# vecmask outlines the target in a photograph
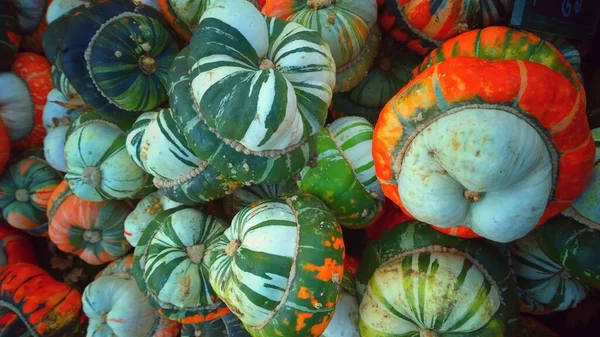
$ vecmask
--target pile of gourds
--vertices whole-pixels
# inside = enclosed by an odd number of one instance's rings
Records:
[[[347,0],[8,0],[0,6],[0,204],[4,223],[0,224],[0,336],[106,336],[129,337],[221,336],[285,337],[520,336],[532,332],[552,336],[552,332],[519,313],[544,314],[576,307],[591,287],[600,287],[600,151],[600,130],[590,131],[586,115],[586,98],[577,50],[565,40],[502,26],[510,16],[513,1]],[[69,279],[57,280],[38,265],[30,235],[49,240],[57,250],[103,269],[82,288]],[[366,248],[347,239],[348,232],[364,232]]]

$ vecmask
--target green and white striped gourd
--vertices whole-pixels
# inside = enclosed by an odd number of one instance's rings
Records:
[[[341,229],[333,216],[318,198],[307,194],[299,194],[287,198],[264,200],[242,210],[234,217],[231,225],[213,246],[209,246],[210,281],[217,294],[240,319],[252,337],[288,336],[320,336],[328,325],[333,315],[340,291],[343,274],[343,262],[345,250]]]
[[[59,70],[54,64],[51,69],[52,77],[52,81],[54,86],[56,90],[60,91],[65,97],[69,97],[72,95],[76,95],[77,93],[70,83],[65,74]]]
[[[378,54],[372,67],[365,78],[354,88],[348,92],[334,94],[330,110],[332,117],[336,119],[345,116],[358,116],[366,118],[371,124],[376,125],[381,110],[390,99],[412,79],[412,71],[423,60],[419,55],[410,50],[403,44],[389,37],[384,37],[381,42]]]
[[[229,313],[210,321],[193,324],[187,324],[182,326],[181,337],[196,337],[200,336],[205,337],[250,337],[250,334],[246,331],[238,317],[231,313]]]
[[[568,310],[574,307],[585,298],[588,288],[569,274],[562,265],[554,261],[542,251],[534,231],[525,237],[511,243],[510,256],[512,266],[516,279],[522,311],[538,314],[546,314],[551,312]]]
[[[328,0],[291,0],[287,1],[273,0],[267,0],[262,10],[265,15],[282,18],[292,22],[300,23],[306,27],[317,31],[324,40],[329,45],[337,67],[336,86],[335,91],[342,92],[350,90],[364,79],[376,56],[381,38],[381,33],[377,20],[377,0],[346,0],[342,1]]]
[[[224,199],[224,203],[225,209],[229,216],[233,216],[242,209],[261,200],[279,198],[290,195],[298,191],[298,187],[295,180],[291,179],[278,184],[262,184],[246,186],[235,190],[231,195]]]
[[[189,148],[183,136],[177,128],[170,109],[164,109],[157,112],[147,112],[139,116],[127,136],[127,151],[135,163],[145,171],[154,176],[154,184],[170,198],[181,203],[190,204],[202,203],[222,197],[233,192],[235,188],[242,185],[226,178],[205,162],[199,159]]]
[[[357,289],[359,294],[363,294],[360,310],[360,332],[362,337],[439,336],[514,336],[519,310],[514,281],[507,261],[497,248],[481,240],[468,240],[443,234],[421,222],[409,221],[394,227],[366,247],[360,263],[357,275]]]
[[[127,217],[124,224],[124,231],[125,237],[132,247],[136,247],[144,231],[155,217],[166,210],[183,205],[168,198],[165,194],[160,191],[156,191],[147,195],[137,204],[135,208]]]
[[[385,198],[376,175],[371,151],[373,134],[373,126],[365,119],[361,117],[344,117],[335,121],[322,130],[317,139],[316,162],[306,167],[301,171],[300,190],[318,196],[327,206],[337,218],[341,225],[351,228],[360,228],[365,227],[374,222],[382,212],[382,208]]]
[[[182,52],[179,64],[176,59],[169,75],[171,86],[170,102],[187,142],[198,157],[206,161],[227,177],[246,183],[280,183],[300,171],[309,159],[314,137],[324,125],[335,82],[335,65],[328,46],[317,33],[300,25],[275,18],[266,18],[250,3],[244,0],[222,0],[209,7],[205,12],[187,50]]]
[[[212,320],[230,312],[216,295],[209,281],[209,266],[206,251],[216,242],[227,227],[226,223],[215,217],[185,206],[178,206],[164,211],[154,218],[143,232],[134,253],[133,274],[140,288],[149,298],[152,305],[162,314],[171,319],[185,324],[198,323]]]
[[[67,164],[67,172],[65,177],[74,194],[83,199],[97,202],[102,200],[131,198],[141,189],[145,187],[149,175],[138,167],[129,156],[125,145],[126,141],[126,133],[117,125],[102,119],[90,118],[87,113],[80,116],[69,129],[65,146],[65,157]]]

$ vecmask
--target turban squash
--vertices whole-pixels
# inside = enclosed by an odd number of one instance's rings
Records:
[[[586,101],[585,91],[574,70],[556,48],[532,34],[504,27],[491,27],[469,32],[448,41],[431,53],[415,71],[416,77],[387,103],[374,130],[373,151],[376,171],[385,194],[407,213],[424,222],[437,226],[447,233],[468,237],[482,236],[498,242],[509,242],[524,236],[535,227],[567,208],[584,188],[593,167],[594,145],[585,113]]]

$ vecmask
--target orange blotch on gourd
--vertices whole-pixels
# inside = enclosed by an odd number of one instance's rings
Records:
[[[19,213],[15,212],[10,212],[7,218],[8,223],[12,225],[14,227],[25,230],[29,229],[33,229],[39,226],[36,224],[30,221],[30,219],[23,215]]]
[[[330,320],[330,316],[327,316],[323,318],[323,319],[320,323],[316,324],[311,328],[311,332],[313,336],[320,336],[325,330],[329,324]]]
[[[185,324],[189,324],[206,322],[211,321],[230,313],[230,311],[227,307],[218,308],[215,312],[204,315],[198,314],[186,317],[179,322]],[[159,309],[159,312],[164,315],[163,309]]]
[[[304,266],[304,270],[311,272],[317,272],[315,278],[325,282],[328,282],[334,280],[334,278],[337,283],[341,280],[343,272],[343,265],[339,265],[336,260],[330,258],[326,258],[323,265],[319,266],[310,263]]]
[[[296,325],[295,329],[298,333],[300,331],[306,327],[306,320],[313,316],[313,314],[311,313],[298,313],[296,319]]]
[[[30,160],[26,160],[21,162],[21,164],[19,168],[19,173],[22,175],[26,175],[26,174],[29,169],[36,161],[31,159]]]

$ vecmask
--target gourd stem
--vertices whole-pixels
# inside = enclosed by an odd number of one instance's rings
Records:
[[[30,197],[29,195],[29,191],[26,189],[18,189],[15,193],[15,199],[20,202],[28,202]]]
[[[439,335],[436,331],[430,330],[421,330],[420,333],[420,337],[438,337]]]
[[[83,233],[83,237],[84,241],[88,242],[92,244],[98,243],[101,240],[102,236],[100,232],[96,230],[87,230]]]
[[[83,170],[81,174],[82,183],[91,185],[94,187],[99,187],[101,182],[102,177],[99,168],[98,168],[94,166],[88,166],[83,169]]]
[[[307,0],[307,7],[308,7],[312,9],[318,9],[325,8],[332,5],[335,1],[336,0]]]
[[[225,248],[225,254],[231,257],[232,256],[235,254],[241,245],[240,241],[236,240],[231,240]]]
[[[380,58],[378,64],[379,62],[379,68],[383,71],[387,71],[389,70],[391,66],[391,62],[389,58],[387,57],[382,57],[384,58]]]
[[[147,75],[150,75],[154,73],[157,67],[156,61],[153,57],[146,55],[141,55],[138,61],[140,69]]]
[[[266,58],[264,58],[261,60],[261,64],[260,62],[259,67],[261,70],[274,69],[276,68],[275,64],[270,60]]]
[[[476,202],[480,201],[483,197],[483,193],[479,192],[475,192],[468,190],[467,189],[464,193],[464,197],[470,201],[471,202]]]
[[[197,244],[197,245],[186,247],[186,252],[192,263],[196,264],[200,264],[201,263],[205,253],[205,245],[203,244]]]

